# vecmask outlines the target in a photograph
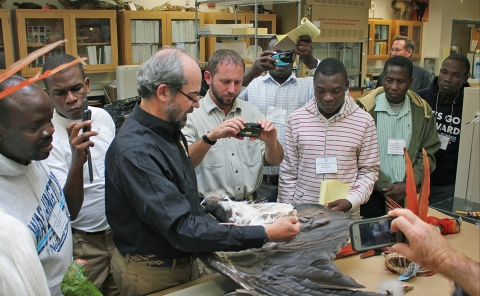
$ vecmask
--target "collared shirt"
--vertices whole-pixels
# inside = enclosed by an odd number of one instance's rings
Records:
[[[193,164],[188,156],[188,146],[185,138],[179,130],[175,130],[173,125],[146,112],[137,105],[133,112],[124,123],[120,131],[107,151],[106,160],[106,215],[114,234],[114,243],[121,252],[137,254],[155,254],[160,258],[171,259],[188,257],[192,252],[235,251],[262,246],[264,241],[264,227],[244,227],[220,225],[217,221],[204,211],[200,203]]]
[[[284,152],[285,156],[281,166],[279,180],[279,201],[296,204],[303,203],[318,203],[321,184],[323,180],[337,180],[341,182],[350,184],[350,191],[346,198],[352,205],[351,213],[359,214],[359,205],[367,202],[372,191],[374,184],[378,178],[380,163],[375,124],[373,118],[366,112],[362,110],[356,105],[351,97],[346,96],[344,104],[337,114],[327,119],[319,112],[315,99],[310,100],[307,104],[296,111],[288,118],[286,129],[286,135]],[[337,173],[316,174],[316,158],[335,156],[337,160]]]
[[[242,140],[231,137],[217,140],[216,144],[212,145],[202,161],[195,169],[196,177],[197,175],[199,193],[203,195],[213,190],[223,189],[230,193],[237,200],[243,200],[249,197],[261,184],[263,172],[263,162],[265,150],[265,145],[263,141],[258,140],[252,141],[246,137]],[[260,119],[265,118],[259,109],[250,103],[237,98],[234,103],[230,112],[226,115],[213,101],[209,93],[200,101],[200,107],[188,115],[187,125],[182,130],[189,144],[190,145],[198,140],[208,131],[212,131],[225,120],[239,116],[246,120],[247,123],[252,122],[256,123]]]
[[[393,112],[384,92],[383,92],[375,98],[375,112],[377,112],[377,132],[379,145],[380,149],[381,171],[391,178],[393,183],[404,182],[405,180],[405,159],[403,154],[388,154],[388,143],[389,139],[397,139],[405,140],[406,147],[409,147],[411,141],[412,131],[412,117],[411,112],[410,99],[406,95],[402,109],[397,115]]]
[[[266,75],[255,79],[251,82],[239,96],[241,98],[257,106],[262,114],[268,115],[268,107],[274,107],[286,110],[286,115],[285,119],[296,110],[304,105],[314,96],[313,77],[298,78],[292,73],[288,79],[282,84],[275,81],[268,72]],[[285,128],[286,122],[283,123],[273,122],[277,129],[277,137],[279,141],[283,146],[285,142]],[[279,166],[264,167],[264,173],[268,175],[279,175]]]

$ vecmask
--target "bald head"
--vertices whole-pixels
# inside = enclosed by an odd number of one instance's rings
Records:
[[[1,112],[8,112],[9,117],[5,122],[2,115],[2,122],[0,122],[0,153],[9,158],[19,163],[27,165],[31,160],[42,160],[47,158],[52,148],[52,135],[54,131],[51,121],[53,114],[53,107],[47,94],[36,85],[33,84],[22,88],[0,101],[0,108]],[[0,90],[17,85],[25,79],[19,76],[13,76],[4,81],[0,86]]]
[[[138,87],[137,89],[140,97],[147,100],[156,93],[158,86],[162,84],[166,84],[174,96],[181,88],[184,84],[188,83],[186,75],[187,71],[196,71],[200,72],[200,69],[195,61],[182,50],[174,48],[168,48],[159,51],[142,64],[136,75]]]

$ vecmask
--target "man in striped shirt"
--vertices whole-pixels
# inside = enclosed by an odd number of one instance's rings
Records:
[[[279,142],[283,145],[285,136],[285,124],[286,118],[296,110],[301,107],[313,97],[313,77],[297,78],[293,72],[293,64],[289,64],[281,67],[275,65],[276,62],[272,55],[281,51],[274,45],[278,40],[276,35],[269,40],[268,47],[245,73],[243,80],[243,86],[247,86],[245,90],[239,95],[240,98],[249,102],[258,107],[261,113],[267,115],[267,119],[274,123],[277,129]],[[265,166],[262,185],[257,189],[257,198],[268,198],[269,201],[276,202],[278,193],[278,184],[279,166]],[[295,53],[300,56],[302,61],[313,73],[319,62],[312,54],[312,39],[308,36],[301,36],[298,41]],[[260,76],[264,71],[268,71],[265,76]]]
[[[285,155],[280,167],[279,186],[279,201],[295,204],[304,203],[318,203],[320,190],[323,180],[336,180],[350,185],[350,190],[344,198],[328,203],[327,207],[333,210],[348,212],[358,216],[360,205],[367,202],[379,173],[380,163],[375,125],[373,118],[366,112],[360,109],[350,96],[346,95],[348,84],[347,72],[343,64],[339,59],[327,58],[321,62],[315,72],[314,79],[314,85],[315,97],[289,116],[287,121],[284,150]]]
[[[435,168],[435,162],[434,153],[440,148],[440,142],[437,134],[435,120],[430,106],[414,92],[409,89],[413,81],[413,64],[408,58],[401,56],[395,56],[387,60],[383,70],[383,86],[365,94],[358,99],[357,103],[374,117],[376,123],[380,152],[381,168],[379,179],[375,184],[374,190],[368,203],[361,207],[361,215],[367,218],[381,216],[386,213],[385,202],[385,196],[390,197],[398,203],[403,204],[406,195],[404,146],[406,148],[412,161],[416,185],[420,186],[423,173],[423,159],[422,148],[426,149],[430,163],[431,173]]]

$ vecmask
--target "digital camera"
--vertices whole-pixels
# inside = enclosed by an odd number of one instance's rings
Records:
[[[247,123],[245,124],[244,125],[244,129],[241,130],[237,135],[237,136],[242,137],[248,137],[257,138],[260,136],[262,129],[260,124],[254,123]]]
[[[279,62],[274,63],[275,66],[286,66],[289,64],[293,63],[295,58],[295,54],[294,51],[290,50],[292,51],[285,51],[276,53],[278,54],[272,55],[272,58],[276,59]]]

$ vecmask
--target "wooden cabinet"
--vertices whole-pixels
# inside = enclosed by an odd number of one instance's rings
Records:
[[[392,34],[392,21],[388,20],[372,20],[372,19],[368,21],[368,39],[367,60],[385,60],[390,57],[390,53],[392,41],[391,42]]]
[[[113,72],[118,64],[118,51],[116,17],[116,12],[112,10],[50,10],[41,10],[16,9],[12,11],[12,16],[17,58],[24,58],[30,53],[46,44],[62,39],[67,39],[68,42],[58,47],[29,64],[29,66],[22,69],[21,74],[25,76],[31,76],[42,70],[43,64],[51,55],[62,53],[88,58],[83,66],[86,73]]]
[[[406,36],[413,40],[414,44],[414,50],[411,59],[419,59],[421,58],[423,22],[419,21],[397,20],[392,21],[393,28],[392,32],[391,37],[392,38],[397,35]]]
[[[1,20],[0,23],[0,74],[4,72],[6,68],[13,64],[13,51],[11,30],[10,21],[10,17],[9,13],[7,9],[0,9],[0,16]]]
[[[173,11],[167,13],[167,44],[177,47],[183,48],[189,55],[198,61],[203,62],[205,61],[205,38],[203,37],[199,38],[198,47],[197,49],[196,39],[195,12],[181,12]],[[205,22],[204,13],[198,11],[198,27],[202,28]]]
[[[195,59],[200,61],[204,61],[205,55],[204,37],[199,39],[199,57],[197,57],[198,50],[196,46],[195,12],[159,11],[117,11],[119,38],[119,50],[120,64],[125,65],[140,64],[145,61],[152,55],[164,46],[168,46],[179,47],[183,49]],[[204,21],[204,14],[199,12],[198,26],[203,27]]]
[[[141,64],[165,45],[172,44],[167,42],[168,29],[167,22],[167,12],[163,11],[137,11],[123,10],[117,12],[119,45],[119,56],[121,65]]]

